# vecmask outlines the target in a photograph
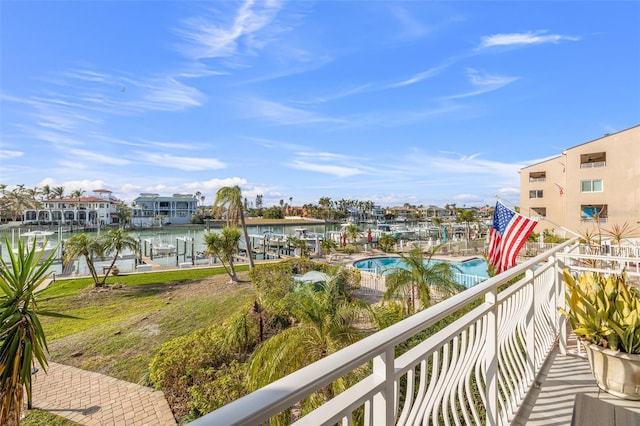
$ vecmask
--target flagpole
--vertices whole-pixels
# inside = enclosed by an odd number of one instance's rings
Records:
[[[554,222],[546,218],[546,216],[544,216],[539,220],[547,222],[575,236],[580,238],[584,238],[583,236],[576,232],[571,230],[564,226]],[[498,202],[500,202],[509,208],[508,203],[511,207],[514,212],[516,206],[510,203],[506,202],[496,195],[496,198]],[[527,208],[525,209],[530,216],[531,214],[531,209]]]

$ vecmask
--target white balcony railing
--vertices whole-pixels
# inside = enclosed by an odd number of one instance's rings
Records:
[[[299,401],[363,365],[371,365],[371,374],[315,410],[291,421],[299,425],[352,425],[357,412],[364,425],[462,424],[494,425],[510,423],[522,404],[544,362],[559,337],[561,346],[566,339],[566,324],[556,308],[564,304],[561,273],[567,253],[575,251],[577,239],[573,239],[381,331],[194,421],[192,425],[253,425],[266,423],[272,417],[297,405]],[[425,337],[415,346],[396,357],[397,347],[442,320],[456,314],[460,317],[439,331]]]

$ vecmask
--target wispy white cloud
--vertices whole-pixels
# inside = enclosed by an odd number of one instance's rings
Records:
[[[24,155],[24,152],[19,151],[7,150],[0,150],[0,159],[6,159],[6,160],[20,157]]]
[[[499,176],[502,179],[518,181],[518,171],[527,165],[523,163],[509,162],[509,163],[494,161],[483,159],[480,153],[468,154],[464,154],[452,152],[441,152],[436,155],[425,153],[416,149],[411,155],[406,157],[407,163],[419,165],[429,164],[429,168],[431,173],[439,175],[445,174],[449,176],[456,177],[467,175]],[[418,169],[417,173],[425,173]]]
[[[232,17],[211,14],[205,17],[201,16],[183,20],[181,28],[176,29],[176,33],[187,42],[187,47],[181,46],[180,50],[195,59],[229,57],[237,54],[243,49],[249,52],[255,49],[261,49],[266,45],[269,38],[269,34],[263,34],[263,38],[258,36],[261,31],[265,31],[277,15],[282,6],[282,1],[261,1],[245,0],[234,12]]]
[[[201,106],[206,97],[197,89],[187,85],[170,76],[165,78],[156,78],[145,81],[134,82],[133,90],[127,89],[127,94],[133,92],[131,101],[126,97],[118,103],[132,112],[140,109],[145,110],[168,111],[176,111],[188,109],[188,108]]]
[[[349,157],[345,155],[341,154],[326,152],[312,152],[297,152],[296,155],[303,157],[313,158],[316,159],[329,161],[342,160],[348,159]]]
[[[67,158],[62,161],[73,161],[73,164],[85,162],[85,165],[96,165],[96,163],[117,166],[123,166],[131,164],[131,161],[120,157],[121,156],[109,156],[82,149],[69,149]]]
[[[303,125],[323,123],[341,123],[342,120],[322,115],[305,109],[295,108],[276,102],[257,98],[253,98],[241,103],[244,114],[250,117],[262,119],[277,125]]]
[[[511,77],[487,74],[472,68],[468,68],[467,73],[470,84],[478,88],[478,89],[463,93],[447,96],[440,99],[445,100],[450,100],[470,97],[479,95],[500,89],[518,80],[520,77]]]
[[[294,160],[288,165],[291,167],[296,169],[316,172],[336,176],[342,178],[357,175],[363,173],[361,170],[355,167],[350,167],[328,164],[322,164],[312,163],[298,160]]]
[[[547,34],[548,30],[543,30],[539,31],[531,31],[524,33],[516,33],[496,34],[482,37],[479,48],[487,48],[499,46],[524,46],[551,43],[558,43],[562,41],[579,41],[581,37],[553,34]]]
[[[317,104],[324,103],[348,97],[365,92],[369,90],[374,89],[372,84],[364,84],[359,86],[342,91],[334,93],[305,100],[297,100],[292,102],[298,104]]]
[[[136,156],[140,161],[158,166],[169,168],[173,168],[186,171],[197,171],[222,169],[226,167],[226,164],[217,159],[213,158],[189,157],[174,156],[167,154],[156,154],[145,152],[137,152]]]
[[[410,12],[405,8],[394,2],[389,9],[393,18],[395,18],[402,30],[400,36],[401,39],[413,39],[422,37],[427,34],[429,30],[428,27],[415,17],[415,15]]]
[[[405,80],[392,84],[388,87],[394,88],[406,86],[414,84],[433,77],[441,73],[447,66],[440,66],[438,67],[434,67],[427,70],[419,73]]]

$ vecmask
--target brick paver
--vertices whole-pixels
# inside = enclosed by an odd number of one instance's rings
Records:
[[[33,407],[70,419],[82,425],[93,426],[113,425],[122,426],[168,426],[176,424],[175,420],[163,393],[144,386],[134,384],[97,373],[83,370],[66,365],[50,362],[46,374],[41,369],[33,376]]]

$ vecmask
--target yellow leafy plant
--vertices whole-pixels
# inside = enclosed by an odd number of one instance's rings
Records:
[[[563,278],[566,285],[566,302],[568,310],[561,308],[557,309],[568,318],[574,332],[579,338],[607,349],[636,354],[640,354],[640,292],[627,284],[627,277],[625,273],[607,276],[601,273],[586,272],[575,277],[566,268],[563,272]]]

